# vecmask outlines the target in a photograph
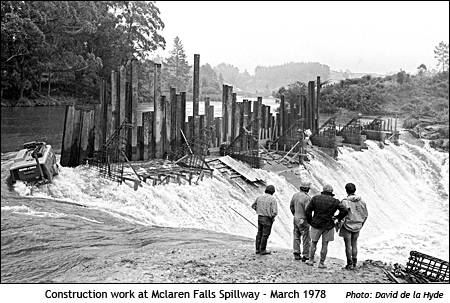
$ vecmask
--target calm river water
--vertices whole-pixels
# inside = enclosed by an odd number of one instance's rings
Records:
[[[18,150],[22,148],[23,143],[43,138],[45,137],[48,144],[52,145],[55,150],[59,153],[61,147],[64,124],[65,106],[43,106],[41,107],[3,107],[1,111],[1,152],[4,153]],[[215,117],[222,116],[221,102],[211,102],[215,109],[214,112]],[[269,105],[274,109],[278,106],[273,98],[263,99],[263,104]],[[140,104],[137,111],[142,111],[153,110],[153,105]],[[187,115],[192,115],[192,102],[187,102],[187,107],[186,111]],[[199,107],[199,114],[204,114],[204,102],[200,102]],[[243,99],[239,96],[238,101]],[[250,98],[251,101],[257,98]]]
[[[46,137],[46,142],[53,146],[56,151],[61,150],[62,137],[64,124],[65,106],[44,106],[42,107],[3,107],[1,110],[1,152],[3,153],[20,149],[23,143]]]

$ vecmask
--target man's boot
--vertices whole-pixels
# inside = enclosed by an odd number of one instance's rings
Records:
[[[301,260],[301,256],[300,253],[296,253],[295,251],[294,255],[294,259],[297,260]]]
[[[356,267],[357,262],[357,258],[352,258],[352,266],[354,270]]]
[[[347,265],[343,268],[347,270],[352,270],[353,268],[353,264],[351,260],[347,260]]]

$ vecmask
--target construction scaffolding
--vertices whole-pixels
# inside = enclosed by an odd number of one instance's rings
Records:
[[[362,148],[366,148],[364,141],[366,140],[366,136],[362,133],[363,127],[360,116],[358,116],[353,118],[340,129],[337,133],[337,135],[342,137],[343,139],[342,143],[353,145],[352,147],[358,148],[358,147]]]
[[[259,144],[259,138],[253,132],[248,129],[257,122],[252,120],[246,127],[242,127],[239,134],[230,144],[223,147],[222,155],[229,155],[234,158],[247,163],[253,168],[263,168],[263,163],[262,159],[260,155]]]
[[[125,120],[114,132],[98,152],[94,152],[94,158],[87,159],[87,163],[97,168],[101,176],[121,183],[123,180],[124,165],[127,160],[126,154],[125,153],[128,140],[128,129],[133,126]]]

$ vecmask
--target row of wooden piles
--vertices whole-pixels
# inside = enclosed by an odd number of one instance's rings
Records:
[[[99,102],[95,104],[67,106],[66,112],[62,148],[61,164],[65,166],[76,166],[82,163],[83,159],[92,157],[94,153],[101,150],[108,139],[120,125],[127,122],[131,124],[127,134],[126,153],[130,160],[147,160],[153,158],[162,158],[170,152],[174,146],[182,140],[180,133],[171,130],[178,127],[185,129],[185,124],[180,122],[185,120],[186,93],[182,92],[177,94],[175,89],[171,89],[169,98],[161,94],[161,64],[153,63],[153,72],[147,75],[148,79],[145,83],[152,92],[150,99],[140,104],[138,62],[134,60],[111,72],[110,82],[102,79],[100,83]],[[147,108],[141,109],[141,105],[151,105],[151,109]]]
[[[319,127],[319,106],[321,82],[319,77],[317,77],[317,81],[309,81],[307,91],[305,95],[298,95],[297,97],[286,102],[284,95],[280,96],[280,108],[277,114],[277,139],[274,140],[270,147],[271,149],[282,150],[284,151],[293,147],[303,136],[303,131],[310,130],[312,134],[316,133]]]
[[[100,80],[98,103],[67,106],[66,110],[63,137],[61,162],[62,166],[77,166],[103,149],[106,142],[122,124],[129,123],[125,152],[128,158],[132,161],[167,158],[177,159],[188,151],[203,155],[207,154],[209,149],[218,147],[225,143],[233,143],[239,154],[257,151],[261,140],[274,141],[281,138],[277,145],[284,149],[295,140],[295,131],[292,126],[302,119],[302,127],[314,130],[318,124],[318,106],[316,100],[319,94],[320,84],[316,94],[314,90],[314,81],[309,82],[309,96],[299,96],[298,103],[292,102],[287,106],[282,96],[279,113],[275,114],[269,106],[262,104],[261,96],[252,101],[245,98],[242,102],[237,102],[237,97],[231,85],[223,85],[222,104],[222,117],[214,117],[214,108],[208,96],[203,98],[203,114],[199,115],[200,99],[199,73],[200,69],[200,55],[196,54],[194,58],[193,92],[192,97],[193,108],[192,115],[186,115],[187,92],[177,92],[176,88],[170,88],[168,96],[162,94],[161,81],[161,64],[155,63],[150,64],[150,72],[144,75],[139,69],[139,63],[134,59],[112,71],[109,79]],[[145,87],[147,94],[140,93]],[[243,133],[241,139],[235,141]]]

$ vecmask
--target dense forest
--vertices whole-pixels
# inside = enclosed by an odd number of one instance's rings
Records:
[[[40,83],[43,79],[47,81],[50,76],[54,86],[69,95],[82,97],[87,99],[96,97],[99,78],[108,76],[110,71],[130,59],[143,59],[158,48],[164,48],[166,43],[160,32],[165,26],[159,16],[160,12],[153,2],[125,1],[1,1],[1,70],[2,76],[1,97],[18,101],[24,97],[37,98],[42,90]]]

